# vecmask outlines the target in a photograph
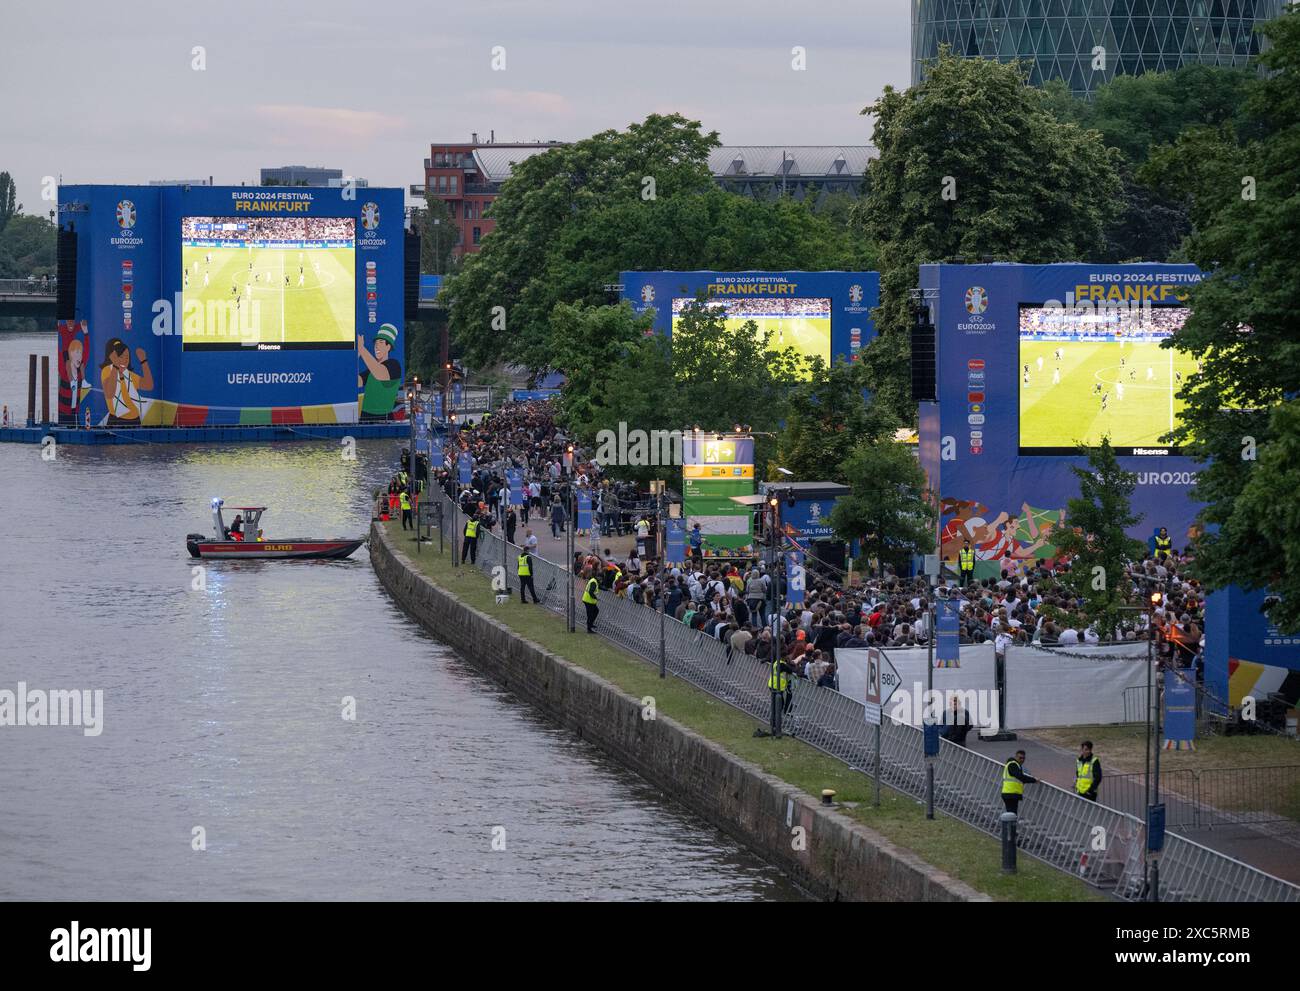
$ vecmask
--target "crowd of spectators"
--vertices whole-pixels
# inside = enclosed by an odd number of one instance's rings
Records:
[[[778,653],[803,680],[837,688],[836,649],[850,647],[909,648],[930,644],[932,592],[925,578],[907,578],[889,574],[848,585],[831,573],[809,580],[802,605],[789,603],[783,576],[771,574],[762,560],[661,562],[653,556],[655,544],[649,540],[626,556],[599,549],[593,536],[593,549],[575,551],[574,573],[597,576],[601,587],[630,602],[654,609],[729,646],[732,652],[768,666]],[[507,539],[520,545],[515,526],[539,520],[553,527],[569,525],[569,507],[576,488],[594,492],[593,508],[603,499],[649,502],[630,485],[601,478],[599,465],[570,455],[571,441],[556,425],[549,402],[508,404],[474,429],[462,429],[445,448],[446,463],[434,470],[435,482],[489,528],[504,524]],[[993,643],[1000,653],[1011,645],[1068,648],[1101,642],[1102,634],[1085,618],[1083,603],[1059,579],[1070,563],[1059,559],[1022,562],[960,590],[959,633],[961,644]],[[1136,596],[1162,593],[1149,626],[1144,612],[1134,612],[1106,639],[1155,640],[1157,655],[1167,663],[1191,667],[1203,648],[1204,591],[1195,579],[1184,577],[1191,558],[1176,551],[1159,557],[1153,552],[1128,566]],[[522,468],[531,490],[520,520],[503,501],[505,467]],[[471,485],[457,485],[454,467],[458,453],[468,450],[477,462]]]

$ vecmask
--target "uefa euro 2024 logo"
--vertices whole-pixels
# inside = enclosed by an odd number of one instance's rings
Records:
[[[642,287],[641,296],[643,302],[648,303],[652,302],[655,298],[655,291],[652,285],[647,284]]]
[[[373,231],[378,227],[380,220],[379,208],[375,202],[367,202],[362,206],[361,213],[361,221],[363,229],[367,231]]]
[[[135,226],[136,218],[136,210],[132,201],[128,200],[122,200],[117,204],[116,213],[116,221],[121,229],[128,231]]]
[[[965,294],[965,306],[968,312],[973,315],[980,315],[986,311],[988,304],[988,298],[985,290],[981,287],[969,287]]]
[[[850,302],[853,304],[860,304],[863,299],[863,290],[861,285],[855,284],[850,286],[849,293]]]

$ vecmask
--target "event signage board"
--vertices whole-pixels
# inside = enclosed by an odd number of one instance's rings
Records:
[[[869,725],[881,726],[883,710],[901,683],[901,678],[883,651],[877,648],[869,648],[867,652],[867,668],[866,689],[864,703],[864,718]]]
[[[1161,346],[1188,316],[1187,295],[1203,276],[1194,266],[1181,264],[1102,265],[1070,263],[1047,265],[921,265],[919,282],[936,328],[938,402],[919,404],[919,453],[929,489],[940,496],[940,557],[955,572],[959,549],[969,539],[976,554],[976,579],[1055,559],[1069,499],[1078,496],[1078,479],[1071,469],[1087,466],[1076,445],[1109,437],[1122,468],[1137,475],[1131,506],[1140,519],[1129,535],[1144,542],[1157,527],[1166,526],[1177,549],[1188,545],[1198,505],[1190,498],[1199,467],[1177,447],[1160,440],[1177,423],[1182,404],[1179,393],[1196,368],[1196,359]]]
[[[959,601],[955,599],[940,599],[936,601],[935,640],[935,668],[960,667]]]
[[[1195,722],[1196,712],[1195,681],[1191,670],[1171,670],[1165,670],[1164,705],[1164,735],[1163,748],[1169,750],[1195,750]]]
[[[805,556],[802,550],[784,551],[786,580],[786,598],[793,606],[800,606],[804,603],[806,586]]]
[[[686,520],[682,518],[670,518],[665,521],[666,535],[666,563],[673,565],[684,565],[686,554]]]
[[[60,186],[58,222],[78,233],[75,314],[86,330],[83,351],[90,390],[79,405],[96,426],[183,426],[339,423],[402,416],[400,388],[405,378],[404,284],[404,192],[398,189],[89,185]]]
[[[698,301],[724,312],[729,327],[737,328],[752,320],[759,333],[770,332],[769,348],[793,347],[803,355],[819,355],[827,363],[855,360],[876,335],[870,311],[879,304],[879,273],[838,271],[786,272],[653,271],[620,273],[623,296],[637,313],[650,314],[655,332],[671,335],[685,308]]]

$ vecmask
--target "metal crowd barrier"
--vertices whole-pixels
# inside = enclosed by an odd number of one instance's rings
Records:
[[[1020,850],[1123,900],[1145,898],[1143,820],[1044,782],[1029,787],[1019,809],[1018,840]],[[663,622],[663,649],[667,671],[766,724],[770,708],[767,665],[667,616]],[[1300,901],[1300,888],[1173,833],[1167,833],[1160,866],[1161,898],[1167,901]],[[874,732],[868,732],[863,703],[830,689],[795,679],[793,707],[783,722],[785,731],[866,775],[874,769]],[[934,765],[936,809],[992,836],[1000,836],[1002,765],[983,755],[943,740]],[[660,618],[657,610],[601,590],[596,633],[656,666],[660,660]],[[926,778],[922,730],[886,719],[881,734],[881,782],[912,798],[925,798]],[[577,596],[580,587],[567,569],[533,554],[534,583],[544,606],[562,615],[567,611],[566,595]],[[515,564],[520,547],[507,544],[503,560],[503,535],[480,529],[476,564],[487,576],[504,563],[511,594],[518,592]],[[444,519],[453,519],[451,501],[439,490],[444,502]],[[584,611],[576,604],[577,629],[585,625]]]

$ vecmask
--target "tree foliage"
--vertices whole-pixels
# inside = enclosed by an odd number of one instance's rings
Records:
[[[828,518],[838,537],[844,541],[859,540],[861,550],[860,561],[876,561],[878,572],[883,575],[886,564],[901,570],[915,554],[932,553],[936,534],[934,510],[924,497],[925,477],[913,450],[887,436],[861,440],[851,448],[842,470],[844,480],[851,488],[851,494],[839,498]]]
[[[771,333],[759,335],[751,322],[735,332],[727,328],[720,312],[697,303],[684,308],[670,337],[646,333],[649,321],[625,303],[618,306],[558,305],[553,313],[552,328],[556,366],[568,376],[561,396],[561,421],[583,442],[596,449],[599,431],[625,431],[684,430],[699,425],[703,433],[730,432],[735,424],[749,426],[758,434],[775,434],[783,417],[791,390],[803,371],[803,360],[791,348],[778,353],[767,349]],[[666,476],[662,466],[616,464],[604,466],[610,476],[644,481]],[[756,463],[765,463],[774,453],[774,442],[767,436],[756,436]]]
[[[846,479],[844,464],[848,452],[860,441],[892,437],[900,423],[881,401],[864,401],[863,392],[867,379],[866,370],[857,362],[839,362],[826,367],[819,358],[813,361],[811,378],[796,385],[790,392],[784,426],[777,440],[775,463],[769,468],[768,478],[776,481],[775,465],[783,466],[801,481],[831,481],[843,484]]]
[[[426,199],[426,206],[414,211],[413,227],[421,236],[421,272],[427,274],[445,274],[453,270],[453,255],[459,231],[447,203],[431,194]]]
[[[21,205],[16,203],[16,187],[11,175],[6,171],[0,173],[0,232],[2,232],[9,222],[21,209]]]
[[[876,390],[910,420],[911,404],[906,401],[906,336],[910,323],[910,290],[917,285],[919,264],[960,256],[1037,263],[1095,257],[1104,249],[1106,229],[1122,191],[1114,154],[1103,147],[1097,135],[1054,117],[1016,64],[958,57],[944,50],[924,82],[902,93],[891,88],[862,112],[876,115],[874,141],[880,156],[869,165],[870,191],[861,208],[878,243],[883,298],[875,316],[878,337],[862,355]]]
[[[789,198],[763,202],[721,190],[709,175],[708,154],[718,143],[717,135],[677,115],[653,115],[623,132],[607,131],[519,162],[491,208],[496,227],[448,284],[454,338],[470,364],[487,364],[505,357],[538,372],[552,367],[551,316],[557,304],[601,305],[608,302],[604,286],[617,282],[620,272],[634,270],[754,269],[805,270],[855,267],[873,258],[860,226],[848,221],[835,202],[822,213]],[[494,307],[505,309],[506,333],[493,327]]]
[[[1058,551],[1074,558],[1069,570],[1060,575],[1060,582],[1082,603],[1081,608],[1103,638],[1110,638],[1122,619],[1122,607],[1134,604],[1132,584],[1127,575],[1127,563],[1141,556],[1145,548],[1141,542],[1130,538],[1126,532],[1142,520],[1132,512],[1131,498],[1137,479],[1135,474],[1121,469],[1107,437],[1098,448],[1087,450],[1088,467],[1070,467],[1080,482],[1080,495],[1068,501],[1065,524],[1057,540]]]
[[[1157,183],[1186,190],[1195,228],[1186,245],[1187,257],[1208,274],[1190,293],[1191,316],[1167,344],[1198,357],[1202,366],[1179,393],[1185,403],[1180,428],[1170,436],[1203,461],[1193,495],[1206,504],[1199,518],[1205,529],[1196,541],[1196,570],[1212,589],[1236,583],[1251,589],[1290,586],[1292,593],[1272,608],[1271,619],[1300,630],[1300,594],[1296,594],[1295,571],[1286,566],[1300,555],[1300,532],[1283,524],[1284,504],[1294,504],[1294,472],[1296,392],[1300,389],[1300,336],[1296,332],[1296,300],[1300,298],[1300,268],[1296,264],[1296,233],[1300,228],[1300,14],[1289,11],[1263,29],[1273,45],[1259,59],[1268,72],[1248,84],[1244,110],[1249,124],[1238,131],[1229,125],[1188,130],[1174,144],[1153,152],[1145,172]]]

